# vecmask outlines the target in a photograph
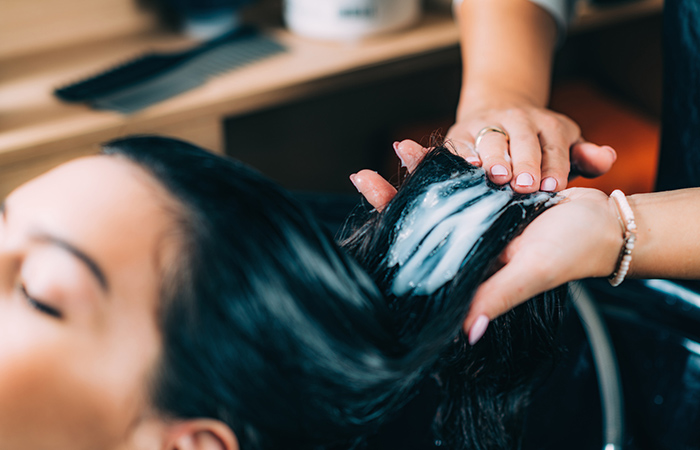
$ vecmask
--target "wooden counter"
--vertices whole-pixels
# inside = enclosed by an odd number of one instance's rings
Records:
[[[458,31],[449,14],[430,13],[415,27],[398,33],[375,37],[361,42],[346,44],[319,42],[295,36],[282,29],[269,29],[269,33],[288,47],[288,51],[210,80],[207,84],[130,116],[108,111],[95,111],[86,106],[63,103],[52,95],[54,88],[97,72],[148,50],[178,48],[192,43],[168,33],[151,31],[144,23],[117,36],[93,38],[88,42],[71,42],[52,48],[44,43],[22,53],[0,50],[0,199],[16,185],[65,160],[96,151],[99,143],[115,137],[137,133],[159,133],[185,138],[218,152],[223,150],[222,119],[340,88],[356,81],[351,74],[361,69],[362,77],[371,77],[387,70],[403,71],[430,63],[443,50],[458,46]],[[582,30],[634,16],[659,12],[663,0],[644,0],[637,3],[600,11],[583,5],[571,32]]]

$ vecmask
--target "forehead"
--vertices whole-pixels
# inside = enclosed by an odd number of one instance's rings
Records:
[[[151,278],[157,281],[163,263],[164,237],[174,224],[171,204],[175,203],[160,185],[144,170],[123,158],[112,156],[93,156],[69,162],[25,184],[12,193],[6,200],[10,230],[18,234],[27,233],[37,230],[61,237],[92,256],[103,266],[109,277],[120,278],[131,272],[141,272],[130,284],[137,284],[151,291],[154,287]]]
[[[43,209],[69,208],[74,213],[102,210],[108,202],[110,209],[126,207],[135,200],[144,200],[163,192],[157,183],[143,169],[123,158],[111,156],[91,156],[70,161],[28,182],[10,194],[7,201],[33,207],[41,205]],[[154,201],[145,201],[139,209],[147,209]]]

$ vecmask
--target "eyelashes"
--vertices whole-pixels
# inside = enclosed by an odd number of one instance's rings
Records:
[[[29,304],[33,308],[42,313],[54,318],[59,319],[63,318],[61,311],[42,302],[30,296],[27,291],[24,285],[20,285],[19,289],[25,299]]]

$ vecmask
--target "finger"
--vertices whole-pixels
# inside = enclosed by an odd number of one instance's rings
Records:
[[[481,161],[478,154],[477,154],[474,142],[474,137],[467,132],[463,131],[460,133],[455,132],[453,133],[451,128],[446,137],[446,142],[449,142],[457,154],[461,156],[469,163],[474,166],[481,167]]]
[[[512,167],[513,175],[511,185],[516,192],[521,193],[529,193],[537,191],[540,185],[540,172],[542,157],[542,151],[536,129],[527,122],[517,122],[508,125],[510,136],[510,156],[512,160]]]
[[[491,181],[497,184],[504,184],[510,181],[512,177],[511,166],[511,161],[508,150],[508,138],[500,133],[492,131],[482,135],[476,147],[476,151],[481,159],[482,165]]]
[[[355,174],[350,175],[350,180],[358,190],[373,207],[379,211],[383,209],[396,194],[397,190],[393,186],[377,173],[373,171],[364,169]]]
[[[539,187],[540,190],[548,192],[557,192],[566,188],[570,170],[569,153],[569,143],[572,141],[559,130],[553,129],[540,131],[540,142],[542,155],[541,170],[541,181]]]
[[[397,155],[402,162],[402,165],[406,167],[409,172],[412,172],[422,160],[429,150],[416,142],[408,139],[400,142],[394,142],[394,149]]]
[[[581,140],[572,146],[570,152],[572,176],[581,175],[588,178],[593,178],[609,172],[617,158],[617,154],[613,148],[609,146],[601,146],[585,141]]]
[[[469,313],[464,323],[464,331],[468,334],[474,324],[480,316],[485,316],[491,321],[518,305],[540,293],[555,287],[547,273],[536,273],[545,271],[537,269],[538,265],[528,261],[518,260],[517,254],[511,262],[480,285],[473,298]]]

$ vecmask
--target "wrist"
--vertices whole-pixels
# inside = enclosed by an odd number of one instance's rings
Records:
[[[634,213],[637,227],[637,233],[634,254],[633,263],[630,268],[628,275],[631,278],[641,278],[645,277],[642,268],[642,273],[638,273],[641,267],[645,266],[646,252],[652,240],[648,233],[645,232],[643,227],[645,222],[643,207],[639,202],[645,195],[635,194],[627,197],[630,207]]]
[[[608,278],[611,285],[615,287],[622,283],[630,270],[632,259],[632,253],[636,244],[637,232],[637,228],[634,213],[625,195],[619,190],[614,190],[609,198],[609,202],[613,204],[617,212],[618,222],[619,220],[623,240],[617,260],[615,270]]]
[[[606,237],[604,249],[600,266],[600,270],[596,275],[600,277],[610,277],[618,269],[621,250],[625,244],[625,226],[620,214],[619,208],[615,201],[612,197],[608,197],[606,205],[606,223],[605,227],[606,233]]]
[[[478,110],[497,109],[524,108],[537,108],[544,107],[544,102],[540,102],[533,97],[526,93],[500,86],[486,85],[478,85],[472,84],[464,89],[460,97],[459,104],[457,110],[457,121],[474,111]]]
[[[514,97],[515,101],[542,108],[546,106],[549,94],[553,54],[557,31],[555,22],[544,9],[530,1],[496,0],[482,0],[474,1],[464,0],[460,12],[461,46],[464,65],[462,103],[468,108],[472,109],[467,102],[505,98],[510,104]]]

